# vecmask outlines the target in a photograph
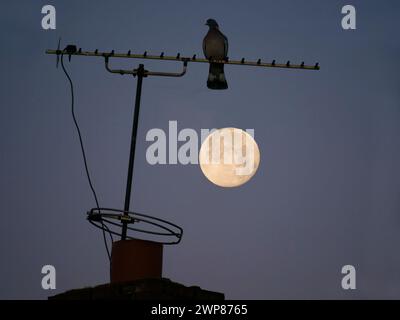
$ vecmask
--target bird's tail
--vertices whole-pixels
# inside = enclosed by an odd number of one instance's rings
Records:
[[[211,89],[215,89],[219,90],[223,89],[227,89],[228,87],[224,72],[224,64],[216,63],[210,63],[209,74],[207,82],[207,87]]]

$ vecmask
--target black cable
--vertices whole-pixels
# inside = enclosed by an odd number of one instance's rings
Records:
[[[64,50],[61,54],[61,65],[64,72],[69,82],[71,91],[71,108],[72,116],[78,135],[84,163],[87,179],[91,190],[95,200],[98,211],[100,214],[100,208],[98,198],[96,192],[92,183],[87,162],[86,154],[80,129],[75,115],[74,94],[74,89],[72,80],[64,65],[64,60],[63,62],[64,54]],[[105,246],[110,263],[111,261],[111,257],[106,237],[105,233],[107,229],[110,236],[111,242],[113,242],[113,238],[108,227],[101,221],[102,224],[103,236]]]

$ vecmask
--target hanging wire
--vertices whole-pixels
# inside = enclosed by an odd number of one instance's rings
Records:
[[[61,65],[64,72],[68,80],[70,85],[71,97],[71,111],[73,120],[78,134],[82,155],[83,157],[85,170],[88,182],[94,198],[98,212],[100,213],[100,207],[97,195],[91,179],[85,150],[84,146],[81,132],[75,113],[75,105],[74,88],[72,80],[64,65],[64,50],[61,54]],[[109,248],[106,237],[106,229],[110,237],[111,243],[113,243],[113,238],[112,234],[107,226],[101,221],[103,228],[103,237],[104,243],[109,261],[111,262],[111,256]]]

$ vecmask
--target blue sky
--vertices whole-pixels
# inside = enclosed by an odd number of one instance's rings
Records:
[[[317,72],[226,66],[225,70],[230,89],[217,92],[206,88],[208,66],[190,63],[187,75],[179,79],[149,78],[144,80],[132,200],[132,209],[172,221],[184,227],[185,235],[180,245],[164,248],[164,276],[175,281],[225,293],[227,298],[254,299],[283,298],[400,298],[400,289],[398,244],[400,240],[400,174],[399,43],[398,38],[400,6],[396,1],[350,1],[357,9],[357,30],[344,31],[341,27],[341,9],[348,1],[184,1],[160,2],[122,1],[3,1],[0,21],[1,49],[0,168],[0,200],[3,218],[0,225],[1,275],[0,298],[43,298],[66,290],[108,282],[108,264],[100,232],[86,222],[85,212],[95,206],[86,179],[77,137],[70,113],[69,88],[61,69],[55,69],[55,56],[44,55],[47,48],[55,48],[60,35],[64,44],[74,43],[85,50],[108,50],[190,55],[202,56],[202,40],[207,31],[205,20],[214,17],[229,40],[229,57],[313,63],[320,62],[321,70]],[[102,206],[121,208],[123,204],[136,79],[107,73],[101,59],[74,57],[67,65],[75,84],[77,112],[85,141],[90,167]],[[195,129],[228,127],[253,128],[261,154],[261,163],[257,173],[249,183],[234,189],[222,189],[210,183],[196,165],[151,166],[145,160],[145,133],[152,128],[167,129],[169,120],[178,120],[178,129],[191,128]],[[57,268],[57,291],[42,291],[40,269],[47,263]],[[41,7],[46,4],[55,5],[57,12],[57,30],[47,32],[41,28]],[[341,267],[347,264],[355,265],[357,272],[357,291],[344,291],[341,287]],[[172,71],[180,68],[180,64],[144,61],[148,70]],[[115,62],[115,66],[134,68],[143,61]]]

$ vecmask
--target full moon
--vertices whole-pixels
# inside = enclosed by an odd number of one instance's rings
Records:
[[[223,128],[212,132],[208,135],[202,144],[199,154],[199,162],[201,170],[208,180],[221,187],[237,187],[242,185],[249,181],[254,175],[258,168],[260,160],[260,153],[256,142],[250,134],[240,129],[234,128]]]

